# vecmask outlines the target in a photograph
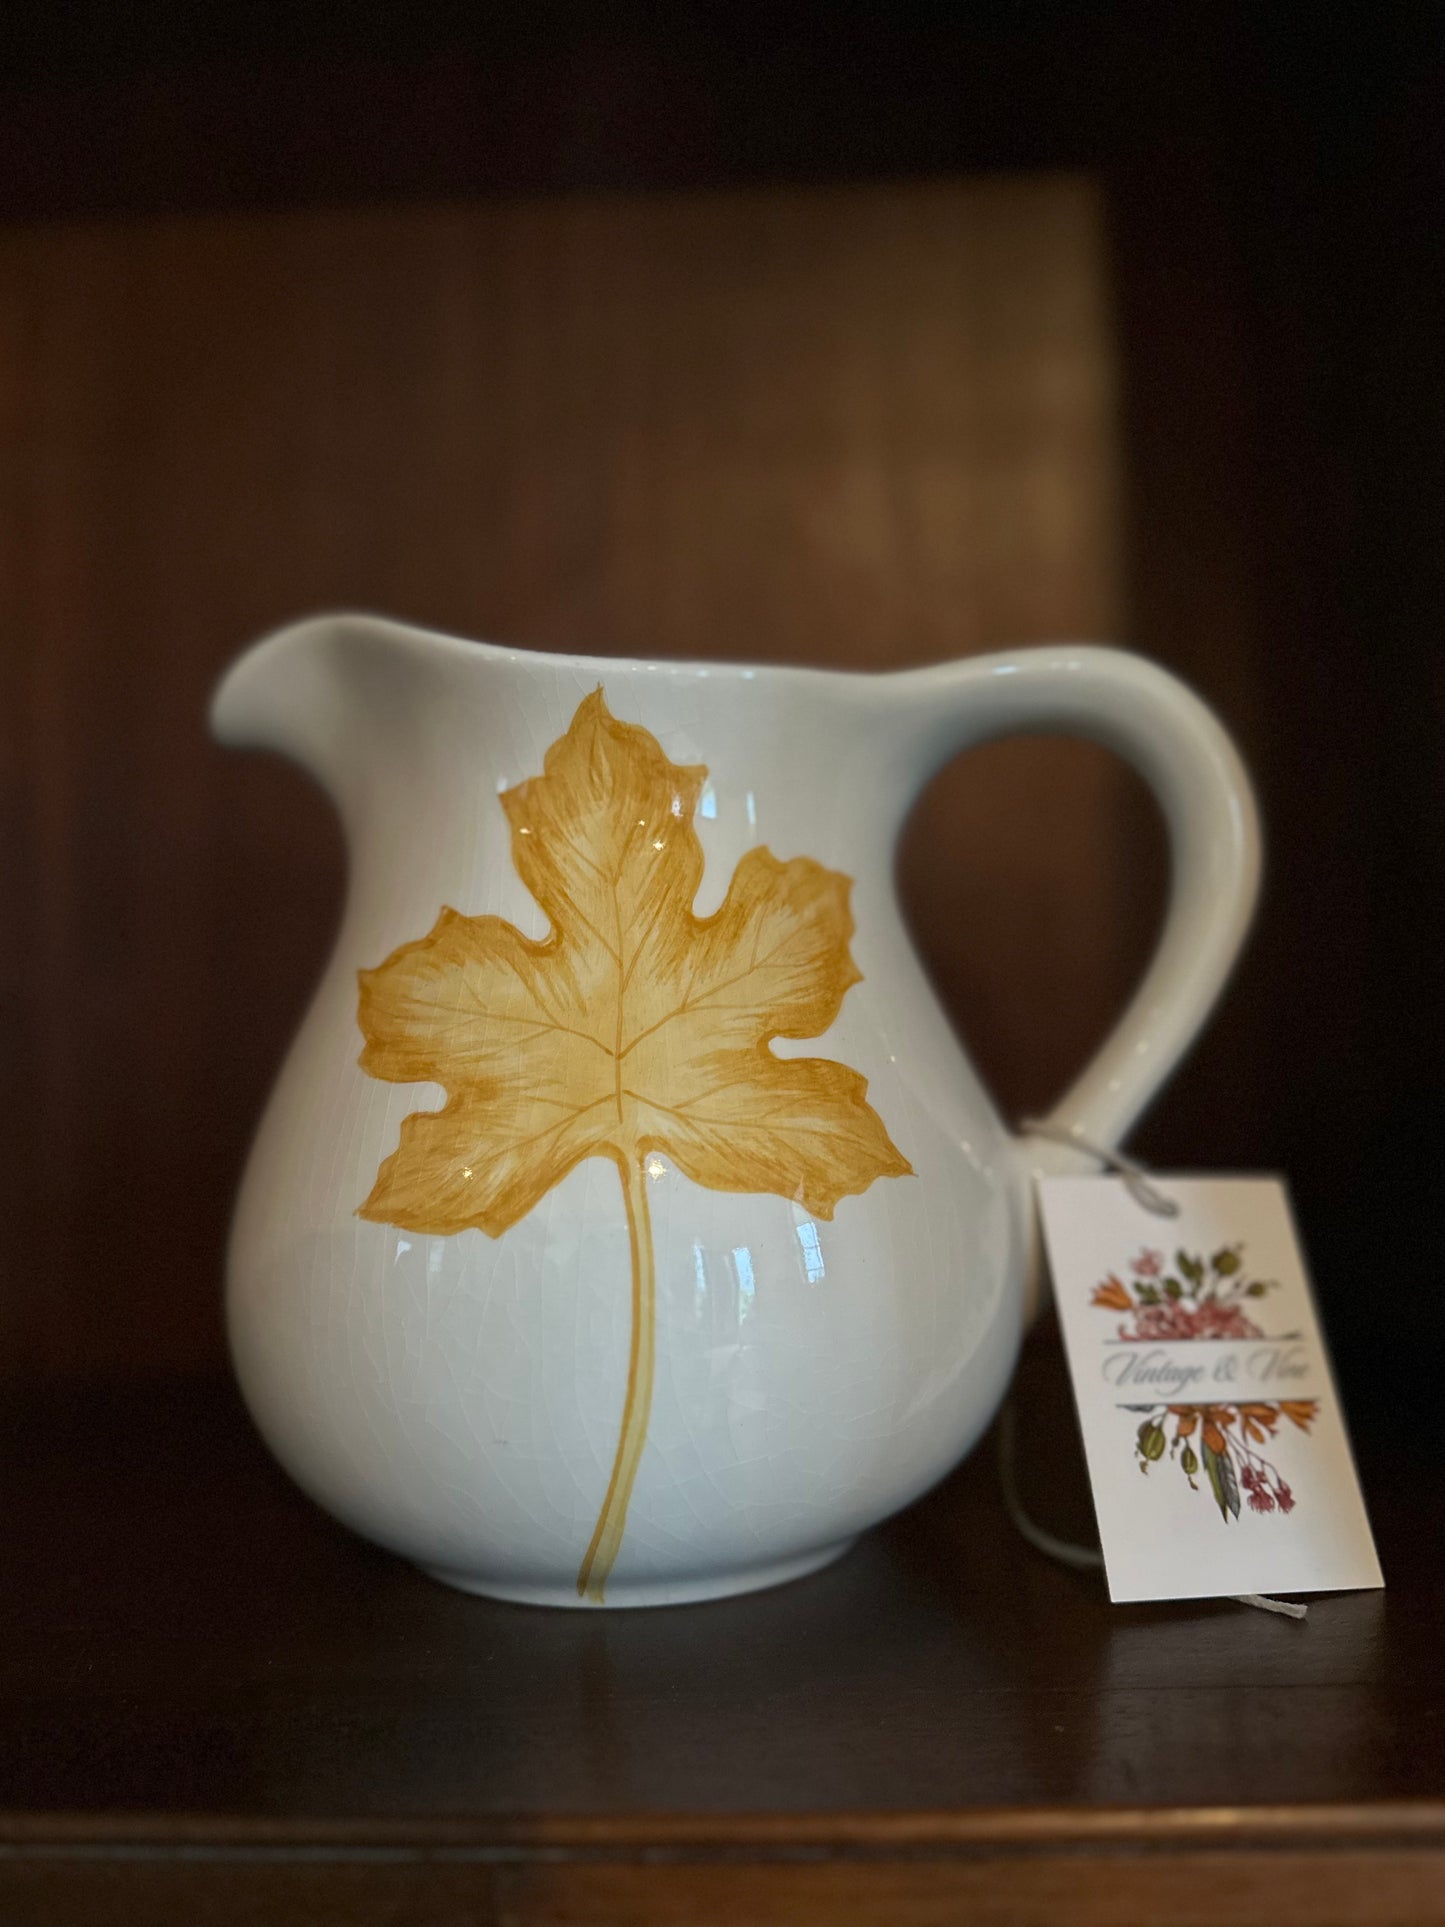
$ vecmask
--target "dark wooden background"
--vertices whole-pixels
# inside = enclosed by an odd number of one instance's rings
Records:
[[[218,1254],[245,1139],[323,954],[340,893],[342,853],[325,806],[290,772],[226,759],[201,736],[203,695],[224,658],[265,624],[335,601],[524,641],[881,665],[1106,625],[1190,678],[1234,726],[1259,779],[1271,851],[1265,914],[1227,1008],[1136,1142],[1161,1162],[1284,1167],[1291,1174],[1357,1424],[1437,1451],[1424,1410],[1445,1331],[1436,1267],[1445,1091],[1438,962],[1445,828],[1439,638],[1445,602],[1440,15],[1405,5],[1316,14],[1226,3],[1209,9],[974,7],[947,23],[838,5],[760,20],[717,10],[199,7],[12,9],[0,55],[0,784],[1,1370],[29,1375],[206,1364],[219,1354]],[[909,910],[945,995],[1009,1109],[1044,1101],[1087,1047],[1145,954],[1162,884],[1157,832],[1136,789],[1085,751],[1013,747],[941,779],[903,856]],[[994,418],[933,403],[923,317],[989,314],[984,285],[1035,296],[940,358],[998,400]],[[754,409],[762,495],[727,457],[736,404]],[[639,481],[600,508],[588,489],[630,462]],[[623,370],[662,414],[629,413]]]

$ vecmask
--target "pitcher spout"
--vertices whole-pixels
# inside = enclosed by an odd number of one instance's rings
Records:
[[[215,691],[209,715],[213,735],[227,747],[273,750],[306,770],[343,810],[375,772],[381,743],[395,742],[424,699],[426,678],[422,671],[443,641],[372,616],[344,614],[313,617],[283,628],[262,639],[234,662]]]
[[[256,643],[232,664],[213,694],[209,718],[213,735],[226,747],[270,749],[296,762],[324,782],[329,773],[330,749],[336,725],[337,684],[332,665],[338,625],[333,618],[316,618],[287,626]]]

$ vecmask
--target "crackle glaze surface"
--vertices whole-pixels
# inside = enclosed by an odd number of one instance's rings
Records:
[[[353,855],[348,905],[333,957],[281,1076],[246,1171],[231,1247],[227,1309],[235,1363],[257,1423],[292,1476],[343,1521],[456,1585],[542,1603],[630,1605],[716,1596],[806,1572],[942,1476],[972,1445],[1004,1394],[1024,1320],[1030,1257],[1028,1172],[1075,1157],[1011,1139],[988,1103],[913,955],[893,900],[892,845],[921,784],[956,749],[1015,728],[1076,727],[1127,753],[1159,790],[1172,834],[1177,880],[1165,942],[1120,1029],[1054,1117],[1105,1140],[1126,1129],[1202,1022],[1244,934],[1255,885],[1257,847],[1247,783],[1219,726],[1176,682],[1136,659],[1087,648],[1026,652],[889,677],[548,657],[456,642],[364,618],[336,617],[282,632],[239,661],[218,694],[214,722],[224,740],[279,748],[310,768],[338,802]],[[555,856],[518,854],[524,833],[557,834],[540,779],[572,743],[571,777],[630,804],[653,779],[658,791],[617,871],[676,834],[634,891],[638,931],[671,931],[664,951],[622,948],[656,1010],[618,993],[618,946],[580,936],[581,868],[558,884]],[[742,1016],[707,1007],[706,988],[734,980],[707,948],[727,937],[751,972],[781,958]],[[609,1105],[554,1036],[538,1056],[538,1021],[608,1042]],[[671,1053],[625,1084],[616,1067],[631,1044],[685,1006]],[[542,1132],[550,1155],[518,1159],[515,1145]],[[545,1132],[559,1104],[574,1121],[555,1146]]]

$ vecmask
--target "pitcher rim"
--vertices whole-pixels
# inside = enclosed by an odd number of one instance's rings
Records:
[[[834,668],[813,664],[751,660],[734,661],[713,656],[645,657],[547,649],[519,641],[501,641],[465,635],[370,610],[341,607],[302,616],[267,630],[243,652],[246,656],[311,629],[323,630],[338,625],[358,625],[400,641],[422,644],[459,657],[483,656],[515,663],[591,673],[620,672],[726,678],[739,682],[752,682],[763,676],[854,688],[933,674],[966,664],[977,672],[1009,672],[1020,654],[1039,655],[1053,651],[1119,654],[1117,646],[1093,640],[1042,637],[1030,643],[971,650],[888,668]]]

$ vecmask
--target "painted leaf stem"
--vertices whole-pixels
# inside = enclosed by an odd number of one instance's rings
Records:
[[[617,1453],[601,1511],[578,1576],[578,1592],[601,1603],[606,1581],[621,1545],[631,1493],[646,1436],[651,1404],[655,1353],[655,1259],[644,1169],[640,1158],[621,1169],[629,1235],[632,1278],[632,1310],[629,1367]]]
[[[578,1593],[600,1602],[622,1539],[647,1432],[654,1371],[655,1255],[648,1201],[649,1153],[664,1152],[692,1181],[714,1190],[783,1194],[826,1221],[842,1198],[912,1170],[866,1099],[867,1079],[833,1059],[776,1057],[773,1039],[815,1037],[830,1027],[858,973],[851,956],[850,879],[803,856],[782,862],[761,846],[740,859],[721,907],[705,920],[692,914],[704,862],[693,819],[707,771],[671,763],[648,731],[612,717],[599,689],[582,701],[567,732],[545,752],[543,773],[502,794],[516,872],[551,921],[547,938],[532,941],[503,919],[442,909],[433,930],[360,975],[361,1067],[379,1080],[442,1084],[446,1105],[410,1114],[358,1215],[420,1232],[447,1235],[473,1228],[498,1238],[585,1158],[606,1157],[619,1168],[633,1274],[630,1359],[617,1451],[599,1519],[579,1571]]]

